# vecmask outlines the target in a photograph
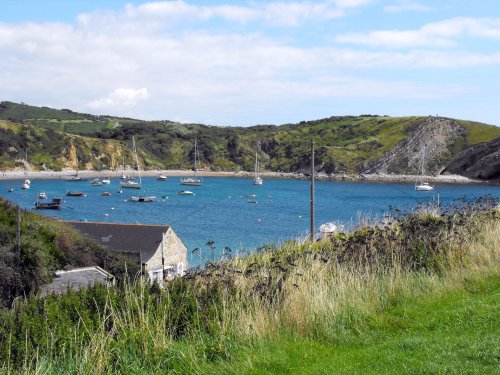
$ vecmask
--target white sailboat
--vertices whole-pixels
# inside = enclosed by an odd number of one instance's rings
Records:
[[[125,158],[123,155],[122,173],[120,179],[121,180],[127,180],[127,177],[125,171]]]
[[[425,148],[423,148],[421,152],[421,158],[420,163],[421,161],[420,170],[420,179],[416,181],[415,186],[415,190],[418,191],[431,191],[435,188],[427,182],[423,181],[424,172],[425,152]]]
[[[203,182],[203,180],[201,177],[197,177],[197,164],[198,152],[197,145],[197,141],[195,138],[194,151],[194,170],[193,177],[189,177],[181,178],[181,181],[180,179],[182,185],[197,186],[202,186]]]
[[[253,185],[261,185],[263,184],[263,180],[260,176],[259,166],[258,157],[257,151],[256,150],[255,163],[255,168],[254,173],[255,173],[253,181]]]
[[[135,139],[133,136],[133,153],[135,157],[136,167],[137,165],[138,175],[139,181],[135,181],[135,179],[131,178],[129,178],[121,183],[121,187],[124,188],[128,188],[141,189],[142,182],[140,173],[140,169],[138,160],[136,147],[135,144]]]
[[[31,182],[28,177],[28,171],[27,167],[28,163],[28,154],[26,149],[25,151],[25,170],[24,172],[25,176],[25,180],[21,187],[23,189],[29,189],[30,187]]]

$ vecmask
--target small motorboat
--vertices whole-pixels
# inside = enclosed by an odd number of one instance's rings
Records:
[[[47,199],[47,194],[45,192],[42,192],[38,193],[38,199]]]
[[[102,186],[103,183],[102,182],[100,179],[93,179],[90,184],[92,186]]]
[[[107,177],[105,177],[101,180],[102,184],[108,184],[108,186],[111,182],[111,180]]]
[[[117,191],[118,194],[123,194],[123,190],[120,189],[118,190]]]
[[[182,190],[182,191],[177,192],[177,195],[194,195],[194,193],[190,191],[186,190]]]
[[[417,182],[415,185],[415,190],[418,191],[432,191],[434,188],[435,187],[426,182]]]
[[[255,198],[256,196],[256,194],[247,194],[246,197],[249,198]]]
[[[24,189],[29,189],[30,187],[30,183],[31,183],[29,179],[26,179],[22,185],[21,188]]]
[[[99,195],[104,196],[111,196],[111,193],[106,191],[107,192],[101,192],[101,194]]]
[[[76,197],[80,197],[84,195],[83,192],[74,192],[68,191],[66,194],[66,196]]]
[[[15,191],[14,190],[13,188],[10,188],[6,191],[11,192]]]
[[[58,204],[62,203],[62,198],[54,197],[53,199],[52,197],[52,202],[56,203],[60,203]]]
[[[167,176],[166,176],[162,174],[160,174],[156,179],[159,181],[163,181],[167,180]]]
[[[254,204],[259,203],[255,200],[248,200],[247,203],[251,203]]]
[[[153,196],[147,197],[140,196],[138,197],[133,196],[129,198],[129,202],[152,202],[157,198]]]
[[[88,179],[77,176],[71,176],[73,177],[66,178],[65,181],[70,182],[79,182],[88,181],[86,180]]]
[[[35,208],[38,209],[60,209],[61,207],[61,203],[53,202],[41,202],[37,201],[36,203],[35,201]]]

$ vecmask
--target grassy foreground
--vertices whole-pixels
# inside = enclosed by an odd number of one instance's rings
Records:
[[[393,220],[383,226],[360,228],[357,232],[316,243],[289,243],[278,249],[212,265],[173,282],[164,290],[132,280],[114,289],[98,287],[64,296],[34,297],[15,305],[13,309],[0,311],[0,358],[6,373],[187,373],[252,373],[325,373],[497,373],[499,363],[498,341],[500,333],[500,220],[497,212],[490,208],[486,210],[462,209],[442,216],[427,212]]]

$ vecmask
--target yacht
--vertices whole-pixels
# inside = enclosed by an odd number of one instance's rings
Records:
[[[90,184],[92,186],[102,186],[103,183],[102,182],[100,179],[96,178],[97,179],[93,179]]]
[[[418,191],[431,191],[435,188],[427,182],[423,181],[424,172],[425,152],[425,148],[423,148],[421,152],[420,164],[420,179],[416,181],[415,186],[415,190]]]
[[[124,188],[128,188],[141,189],[142,183],[140,172],[140,169],[138,160],[136,147],[135,143],[135,139],[134,136],[132,140],[133,142],[133,153],[135,158],[136,166],[137,168],[139,181],[135,181],[135,179],[130,177],[125,180],[125,181],[121,182],[121,187]]]
[[[167,176],[163,175],[165,174],[160,174],[156,179],[159,181],[163,181],[167,180]]]
[[[111,181],[108,177],[104,177],[102,180],[102,184],[110,184],[111,182]]]
[[[253,185],[261,185],[263,184],[263,180],[260,176],[259,166],[258,157],[257,151],[256,150],[255,163],[255,168],[254,173],[255,173],[253,181]]]
[[[197,164],[198,152],[197,145],[197,141],[195,138],[194,149],[194,166],[193,175],[194,176],[190,177],[181,178],[181,184],[183,185],[196,186],[202,186],[203,182],[202,178],[201,177],[197,177]]]

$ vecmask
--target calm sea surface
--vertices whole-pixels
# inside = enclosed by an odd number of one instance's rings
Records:
[[[64,220],[133,223],[170,224],[180,236],[190,251],[196,247],[207,248],[205,244],[210,240],[214,241],[218,253],[226,246],[234,250],[254,249],[266,243],[275,243],[298,236],[306,236],[309,226],[309,181],[299,180],[267,179],[262,186],[253,186],[250,179],[232,178],[205,178],[203,187],[180,186],[179,178],[169,177],[167,181],[158,181],[154,178],[143,178],[143,188],[140,193],[134,189],[123,189],[123,194],[118,194],[119,180],[115,179],[108,185],[97,187],[90,186],[90,181],[78,182],[67,182],[63,180],[32,180],[31,190],[21,190],[22,180],[8,181],[0,179],[0,195],[24,208],[31,210],[39,192],[44,192],[50,197],[63,197],[62,210],[39,210],[38,212]],[[418,204],[435,200],[439,192],[441,202],[445,204],[452,203],[461,198],[469,200],[488,194],[500,199],[500,187],[485,185],[438,185],[433,192],[416,192],[411,184],[391,184],[324,182],[316,182],[316,227],[326,222],[342,223],[347,226],[358,221],[360,216],[376,219],[388,211],[390,206],[403,210],[410,210]],[[127,200],[132,195],[157,196],[157,201],[150,203],[132,203]],[[66,190],[82,191],[86,197],[65,197]],[[194,191],[194,196],[182,196],[175,194],[181,190]],[[109,191],[112,195],[107,197],[99,195],[104,191]],[[198,263],[198,256],[194,256],[191,264]],[[15,188],[12,193],[6,191],[11,187]],[[247,203],[253,199],[258,203]],[[255,198],[248,196],[255,193]]]

